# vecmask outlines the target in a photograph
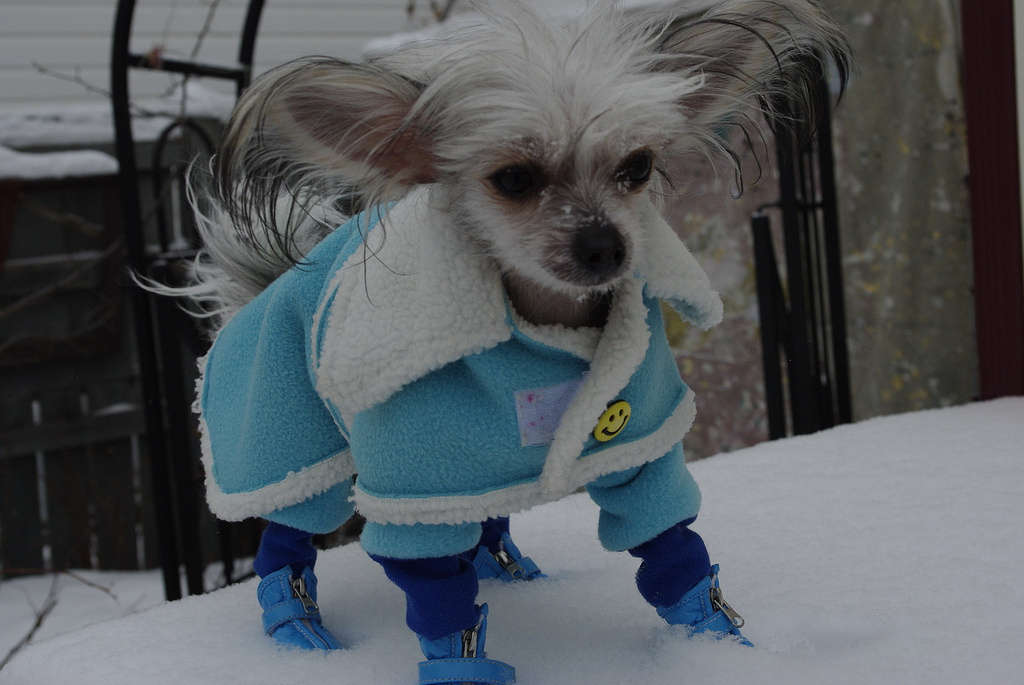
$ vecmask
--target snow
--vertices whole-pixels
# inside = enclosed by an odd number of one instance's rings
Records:
[[[812,435],[764,444],[691,464],[705,501],[697,526],[721,567],[724,595],[748,622],[744,631],[758,647],[687,638],[662,623],[633,587],[634,558],[602,551],[595,538],[597,508],[581,494],[512,518],[517,542],[551,577],[545,580],[510,586],[487,581],[480,594],[492,607],[487,651],[517,667],[520,684],[724,683],[909,684],[1019,682],[1024,669],[1024,546],[1020,534],[1024,511],[1024,398],[1009,399],[871,420]],[[261,634],[254,582],[147,609],[42,640],[24,649],[0,674],[3,685],[133,683],[283,683],[299,679],[333,684],[414,683],[419,651],[403,622],[404,600],[373,562],[355,546],[324,552],[318,565],[321,604],[327,624],[349,648],[329,655],[280,650]],[[123,598],[98,619],[127,612],[153,598],[148,592],[140,599],[118,575],[113,591]],[[21,592],[0,584],[0,611],[8,617]],[[109,597],[93,590],[93,601],[111,603]]]
[[[49,148],[84,145],[110,145],[115,138],[111,104],[108,100],[94,103],[63,103],[47,106],[0,106],[0,145],[15,148]],[[133,133],[137,142],[152,141],[184,110],[192,117],[226,120],[236,100],[233,96],[218,92],[194,81],[185,84],[184,99],[180,88],[159,99],[137,103],[139,107],[132,118]]]
[[[0,180],[9,179],[34,180],[41,179],[54,179],[70,177],[85,177],[114,174],[118,172],[118,162],[114,157],[96,150],[86,150],[40,153],[22,153],[0,145]]]
[[[163,603],[163,586],[161,572],[157,570],[130,573],[101,571],[81,570],[68,574],[30,576],[0,581],[0,660],[24,637],[35,621],[35,614],[45,606],[51,590],[56,598],[56,604],[34,637],[34,642],[39,642],[71,630],[103,621],[130,615]]]

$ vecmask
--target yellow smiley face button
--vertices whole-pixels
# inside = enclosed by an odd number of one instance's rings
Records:
[[[631,407],[626,401],[620,400],[611,404],[601,416],[593,432],[594,438],[601,442],[606,442],[614,438],[624,429],[630,418],[631,412]]]

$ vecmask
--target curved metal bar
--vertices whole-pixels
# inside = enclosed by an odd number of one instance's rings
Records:
[[[244,80],[237,81],[239,95],[249,84],[252,77],[252,67],[256,40],[265,0],[251,0],[248,9],[244,22],[238,57],[238,61],[243,67],[245,71]]]
[[[152,188],[154,200],[157,204],[156,214],[158,237],[162,252],[167,252],[170,247],[165,209],[164,186],[164,155],[171,135],[175,130],[186,129],[197,136],[208,154],[212,155],[216,148],[214,141],[196,121],[190,118],[174,120],[161,131],[155,142],[152,157]]]

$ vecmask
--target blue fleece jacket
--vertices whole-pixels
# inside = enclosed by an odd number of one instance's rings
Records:
[[[685,317],[706,328],[721,319],[721,303],[699,266],[652,206],[645,214],[646,259],[615,290],[606,327],[591,332],[529,325],[512,311],[495,267],[462,243],[449,217],[437,206],[429,188],[422,188],[390,209],[382,221],[378,210],[356,217],[327,237],[307,257],[233,317],[221,331],[204,363],[199,396],[208,500],[215,514],[230,521],[258,515],[310,532],[331,531],[357,509],[372,522],[387,524],[460,524],[508,514],[564,496],[602,476],[647,464],[675,449],[694,417],[693,393],[682,383],[666,340],[658,299],[666,300]]]

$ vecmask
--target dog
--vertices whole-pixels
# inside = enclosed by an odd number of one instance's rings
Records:
[[[668,623],[745,644],[740,617],[725,601],[702,538],[690,528],[699,510],[700,492],[685,466],[680,441],[695,416],[693,394],[681,379],[666,341],[659,300],[699,327],[713,326],[723,307],[704,272],[660,216],[661,200],[672,191],[671,169],[685,155],[702,154],[724,172],[740,170],[726,131],[737,126],[753,138],[767,126],[799,127],[812,114],[811,88],[829,64],[844,86],[850,60],[843,32],[810,0],[729,0],[698,11],[684,5],[629,11],[604,3],[557,23],[514,1],[487,6],[441,37],[410,43],[354,63],[317,56],[293,61],[256,79],[235,106],[212,167],[212,192],[193,198],[204,243],[189,286],[173,292],[190,296],[212,322],[213,346],[201,365],[198,399],[209,507],[225,520],[261,517],[269,521],[255,562],[265,631],[280,643],[311,649],[342,648],[320,618],[311,535],[334,530],[356,510],[367,519],[361,544],[407,596],[407,622],[427,659],[419,665],[421,682],[515,682],[514,668],[484,655],[486,605],[477,605],[480,577],[519,582],[544,576],[509,536],[509,515],[585,488],[601,509],[598,534],[604,547],[639,557],[638,590]]]

